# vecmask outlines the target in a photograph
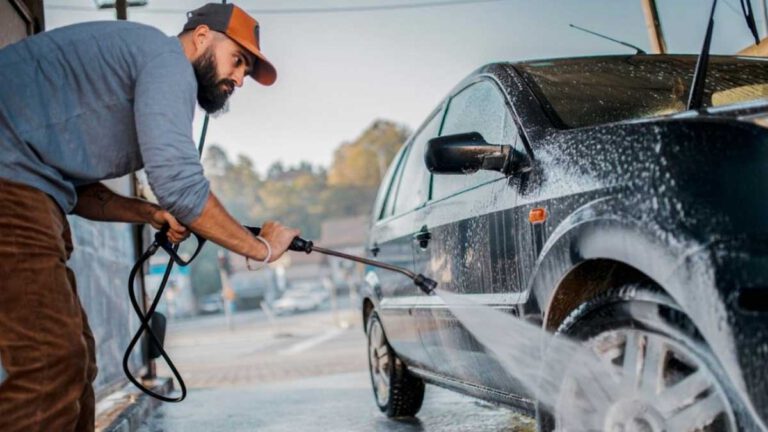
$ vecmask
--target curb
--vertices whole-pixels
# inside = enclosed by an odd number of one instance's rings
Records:
[[[147,420],[153,410],[163,403],[145,394],[129,383],[122,389],[111,394],[97,403],[96,410],[96,432],[134,432]],[[159,394],[166,395],[173,391],[173,381],[169,378],[157,378],[153,380],[143,382],[147,387]]]

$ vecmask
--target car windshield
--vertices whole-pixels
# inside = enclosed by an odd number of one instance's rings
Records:
[[[697,56],[631,56],[627,57],[603,57],[546,61],[518,64],[514,66],[538,95],[549,115],[559,127],[580,127],[676,113],[686,110],[687,99]],[[713,56],[710,60],[704,96],[704,107],[711,107],[750,101],[768,96],[768,62],[755,59]]]

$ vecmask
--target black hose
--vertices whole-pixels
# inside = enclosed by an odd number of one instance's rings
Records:
[[[200,251],[205,240],[198,236],[198,247],[192,257],[186,262],[181,261],[177,253],[178,245],[170,245],[166,236],[169,227],[165,225],[155,236],[155,240],[134,265],[130,273],[128,285],[129,296],[133,308],[139,318],[141,325],[134,335],[125,351],[122,363],[124,373],[131,383],[147,395],[166,402],[180,402],[186,398],[187,391],[186,386],[179,372],[163,347],[163,344],[151,329],[150,323],[170,275],[175,259],[181,265],[186,265],[194,259]],[[130,370],[129,365],[130,356],[142,335],[146,331],[150,337],[149,342],[153,344],[166,362],[179,384],[181,395],[175,398],[162,395],[149,389],[137,380]],[[136,298],[134,286],[136,276],[146,262],[161,246],[169,253],[170,258],[157,292],[145,316]],[[198,156],[202,157],[209,121],[209,116],[206,112],[198,146]]]
[[[146,314],[143,313],[136,297],[134,286],[135,278],[145,262],[158,250],[159,246],[155,240],[135,264],[130,273],[128,285],[130,301],[141,323],[140,327],[131,340],[125,352],[122,364],[125,375],[134,385],[147,395],[166,402],[180,402],[185,399],[187,393],[186,386],[179,372],[163,347],[163,344],[152,330],[150,323],[151,319],[160,300],[166,284],[169,278],[174,262],[173,258],[170,258],[157,292]],[[129,366],[130,355],[144,332],[150,336],[149,343],[153,344],[166,362],[179,384],[181,395],[177,397],[169,397],[155,392],[143,385],[131,372]],[[179,248],[176,244],[174,251]]]
[[[124,372],[130,381],[145,394],[166,402],[180,402],[185,399],[187,392],[185,384],[179,372],[163,347],[163,343],[152,330],[150,322],[167,283],[174,263],[184,266],[188,265],[199,253],[206,240],[198,236],[198,246],[191,258],[185,261],[178,254],[178,245],[172,245],[167,239],[167,232],[170,227],[166,226],[155,234],[155,240],[134,265],[130,273],[128,286],[131,303],[141,323],[140,327],[133,337],[125,352],[122,363]],[[179,384],[181,395],[177,397],[170,397],[159,394],[146,387],[134,377],[129,368],[130,355],[145,331],[150,336],[149,343],[153,344],[166,362]],[[425,294],[430,295],[434,293],[437,283],[421,274],[417,274],[404,268],[374,260],[316,246],[310,241],[297,237],[292,240],[289,250],[307,253],[316,252],[366,264],[402,274],[411,279]],[[137,301],[134,287],[135,277],[149,258],[156,253],[159,248],[165,250],[170,256],[165,272],[151,304],[145,315]],[[260,227],[244,226],[254,235],[259,235]]]

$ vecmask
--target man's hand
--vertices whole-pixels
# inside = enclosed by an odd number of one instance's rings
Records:
[[[231,251],[254,260],[263,261],[267,256],[267,247],[253,236],[249,231],[229,214],[212,192],[200,216],[188,224],[189,228],[197,234]],[[276,222],[265,222],[262,227],[260,234],[269,244],[272,251],[270,262],[278,259],[286,250],[294,237],[300,234],[299,230],[287,228]]]
[[[274,262],[282,256],[288,248],[294,238],[300,235],[300,230],[286,227],[275,221],[266,221],[261,227],[260,236],[266,240],[270,244],[272,251],[270,262]]]
[[[170,228],[167,235],[170,242],[175,244],[183,241],[189,237],[190,231],[183,225],[178,222],[175,217],[168,212],[156,206],[151,214],[148,222],[156,229],[161,229],[166,223]]]
[[[182,225],[169,213],[163,210],[157,205],[141,199],[120,196],[101,183],[94,183],[77,188],[78,199],[73,213],[91,220],[103,221],[137,223],[150,223],[155,229],[160,229],[167,223],[170,227],[167,238],[173,243],[177,243],[186,239],[191,232]]]

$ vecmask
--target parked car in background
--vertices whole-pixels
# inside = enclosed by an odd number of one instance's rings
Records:
[[[607,362],[616,364],[628,384],[612,406],[583,411],[590,430],[711,431],[751,431],[768,418],[768,185],[768,62],[756,58],[711,57],[702,110],[687,110],[686,100],[697,57],[678,55],[632,55],[489,64],[469,75],[436,107],[396,156],[382,182],[375,204],[367,247],[371,256],[434,278],[442,289],[541,326],[548,331],[572,337]],[[577,386],[561,386],[556,407],[542,407],[460,323],[440,297],[426,295],[400,274],[368,267],[361,303],[368,341],[371,381],[377,406],[390,417],[415,415],[421,407],[426,382],[510,406],[538,416],[538,427],[545,432],[569,425],[562,411],[584,398]]]
[[[280,314],[288,314],[311,311],[320,308],[329,298],[329,292],[319,284],[299,284],[290,288],[278,299],[271,306],[275,313]]]
[[[237,310],[243,310],[259,308],[262,301],[268,301],[278,296],[279,290],[278,277],[277,273],[274,269],[267,267],[257,272],[241,271],[236,272],[229,276],[229,281],[235,294],[235,303]]]
[[[198,312],[201,314],[214,314],[223,312],[224,308],[224,303],[220,292],[208,294],[201,297],[198,301]]]

